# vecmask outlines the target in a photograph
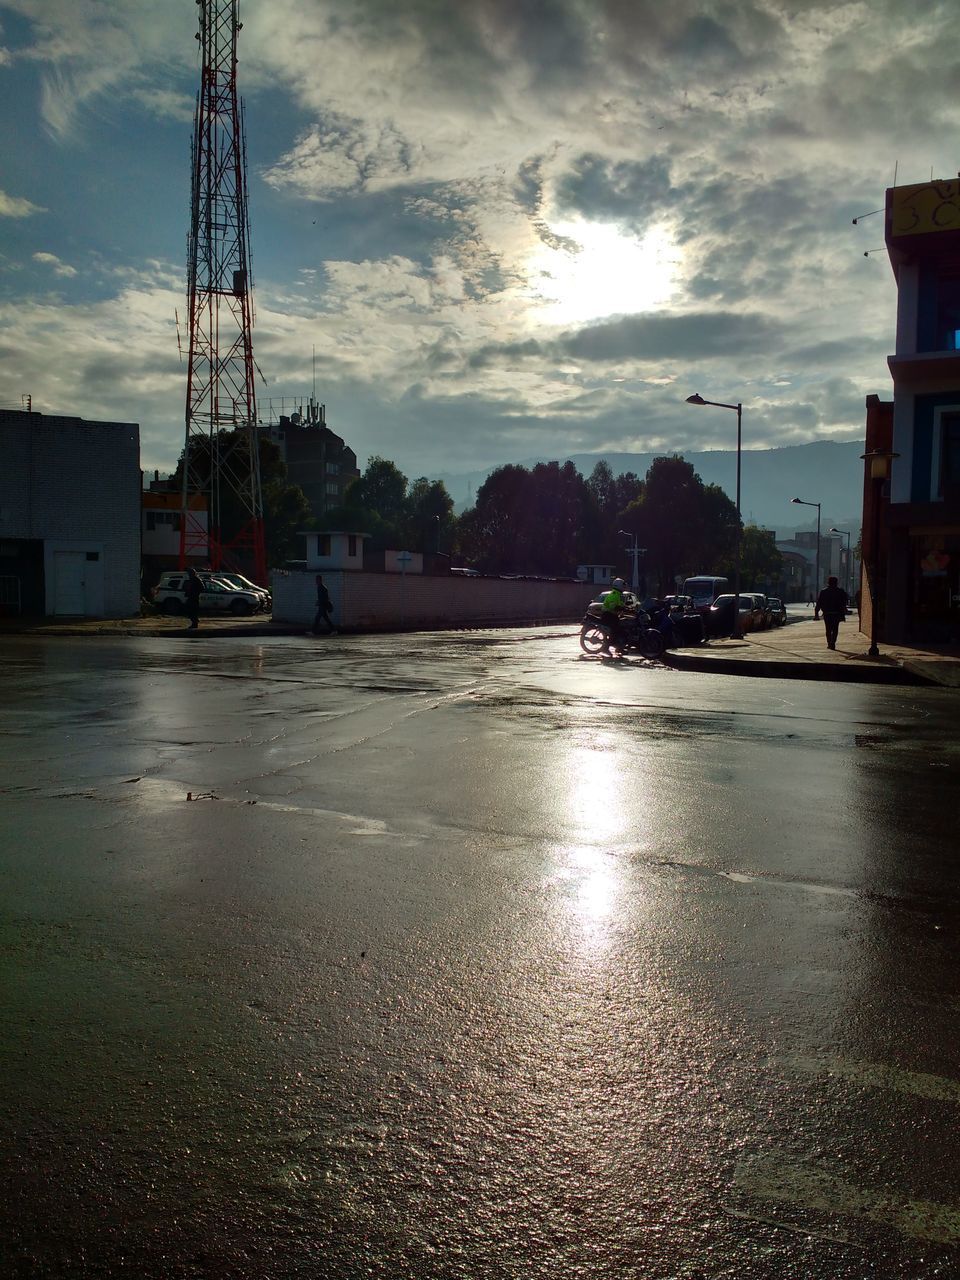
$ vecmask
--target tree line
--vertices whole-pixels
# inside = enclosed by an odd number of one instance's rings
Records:
[[[450,556],[481,572],[573,576],[579,564],[612,564],[626,572],[626,547],[635,543],[642,548],[641,567],[649,590],[663,595],[674,591],[677,578],[700,572],[733,575],[739,518],[734,504],[717,484],[705,485],[690,463],[678,455],[655,458],[643,479],[630,471],[616,476],[602,458],[585,479],[571,461],[540,463],[530,468],[512,463],[495,469],[479,488],[474,505],[458,516],[444,482],[418,478],[412,485],[392,461],[373,456],[363,474],[347,490],[343,507],[327,514],[323,525],[369,532],[371,548],[391,547]],[[741,529],[741,572],[744,587],[776,581],[782,565],[771,533],[751,525]]]
[[[602,458],[585,478],[571,461],[539,463],[530,468],[511,463],[493,470],[480,487],[473,505],[457,517],[452,499],[443,482],[420,477],[411,483],[392,460],[371,456],[363,473],[348,487],[342,505],[316,518],[299,486],[289,484],[278,446],[261,436],[260,457],[268,561],[275,567],[300,553],[297,534],[304,529],[345,529],[368,533],[370,549],[401,549],[442,556],[483,572],[574,577],[578,564],[611,564],[626,575],[630,562],[625,550],[635,542],[642,550],[641,569],[649,591],[661,595],[674,591],[677,578],[700,572],[733,576],[738,518],[735,505],[717,484],[705,485],[690,463],[677,454],[655,458],[643,478],[630,471],[616,475]],[[744,589],[777,581],[782,560],[769,532],[750,525],[741,529],[741,576]],[[234,497],[227,495],[221,515],[225,536],[242,515]]]

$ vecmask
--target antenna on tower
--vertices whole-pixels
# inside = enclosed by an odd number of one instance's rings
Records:
[[[239,560],[261,583],[267,579],[252,336],[253,318],[246,166],[242,108],[237,92],[238,0],[197,0],[200,16],[201,84],[197,99],[192,148],[191,218],[188,250],[189,345],[182,483],[182,508],[179,563],[184,569],[190,557],[208,559],[214,569]]]

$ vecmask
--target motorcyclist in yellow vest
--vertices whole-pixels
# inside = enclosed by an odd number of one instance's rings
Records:
[[[620,577],[613,579],[610,589],[601,597],[602,605],[602,622],[606,635],[606,639],[602,649],[603,653],[610,654],[612,645],[622,652],[623,642],[620,620],[621,614],[628,608],[624,595],[627,583]]]

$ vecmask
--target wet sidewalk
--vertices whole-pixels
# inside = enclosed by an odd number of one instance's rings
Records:
[[[756,676],[895,684],[930,684],[960,688],[960,649],[956,646],[923,647],[879,644],[880,657],[868,657],[870,638],[857,630],[855,616],[841,626],[836,650],[827,650],[823,623],[809,618],[790,621],[780,628],[748,634],[740,639],[715,639],[699,647],[669,651],[663,659],[670,665],[681,669]]]

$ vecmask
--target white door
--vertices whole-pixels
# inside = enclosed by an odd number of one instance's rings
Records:
[[[54,556],[54,615],[81,616],[85,615],[85,582],[86,560],[85,553],[73,551],[55,551]]]

